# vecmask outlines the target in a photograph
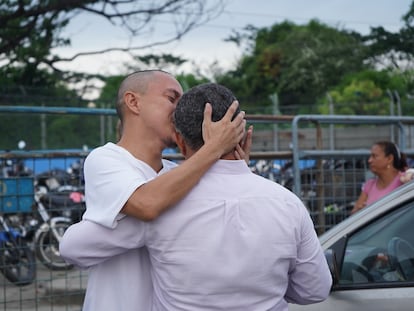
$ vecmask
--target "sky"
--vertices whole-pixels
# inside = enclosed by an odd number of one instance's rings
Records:
[[[248,24],[261,28],[270,26],[287,20],[297,24],[305,24],[312,19],[316,19],[330,26],[342,29],[354,30],[362,34],[367,34],[371,27],[382,26],[390,31],[398,31],[403,25],[401,19],[404,14],[408,12],[412,0],[226,0],[226,7],[221,15],[187,34],[179,41],[166,45],[138,51],[139,55],[169,53],[190,60],[188,64],[183,67],[183,71],[189,71],[193,68],[191,62],[203,71],[207,71],[213,62],[217,62],[220,67],[226,70],[233,67],[243,52],[233,43],[223,41],[230,36],[233,30],[240,31]],[[79,52],[100,49],[110,47],[116,44],[125,47],[130,43],[127,35],[118,28],[110,26],[101,19],[93,19],[86,14],[82,14],[71,21],[64,34],[70,36],[72,43],[70,47],[60,48],[55,51],[63,56],[69,56]],[[58,65],[62,68],[84,72],[106,74],[126,74],[124,63],[129,61],[129,57],[118,52],[114,52],[100,56],[82,57],[70,63],[62,63]],[[152,40],[159,40],[162,35],[163,29],[146,37],[136,38],[134,44],[142,45]],[[164,20],[164,27],[169,27],[168,23]]]

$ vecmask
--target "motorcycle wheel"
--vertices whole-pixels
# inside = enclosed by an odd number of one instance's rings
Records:
[[[2,241],[0,247],[0,270],[8,281],[18,286],[30,285],[36,278],[36,262],[34,254],[27,243],[20,238],[11,237],[10,240]]]
[[[59,247],[59,242],[52,232],[51,228],[48,229],[50,230],[41,232],[37,237],[35,244],[36,255],[43,265],[45,265],[48,269],[53,270],[68,270],[73,268],[73,265],[66,263],[64,259],[60,256]],[[60,237],[62,237],[65,231],[71,225],[68,223],[60,222],[57,223],[55,228]]]

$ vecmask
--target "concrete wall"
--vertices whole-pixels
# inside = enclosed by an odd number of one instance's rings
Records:
[[[349,127],[335,128],[332,130],[328,127],[322,129],[322,141],[323,149],[331,149],[331,143],[334,150],[353,149],[369,149],[372,144],[376,141],[383,140],[391,140],[392,131],[390,126],[347,126]],[[267,130],[260,130],[254,131],[253,142],[253,151],[283,151],[290,150],[290,144],[292,140],[292,133],[290,129],[278,129],[277,131]],[[317,132],[315,128],[299,129],[299,143],[301,149],[317,149]],[[405,132],[406,144],[406,148],[412,148],[413,134],[412,129],[407,128]],[[398,142],[398,130],[394,128],[394,141]]]

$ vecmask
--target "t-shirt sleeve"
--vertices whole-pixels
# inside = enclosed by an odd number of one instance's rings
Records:
[[[362,186],[362,192],[368,195],[370,191],[375,183],[375,179],[371,178],[372,179],[368,179]]]
[[[110,149],[106,150],[103,148],[92,151],[86,159],[84,164],[85,190],[86,210],[83,216],[83,219],[92,221],[109,228],[115,228],[118,220],[125,216],[119,213],[120,211],[135,190],[153,177],[148,175],[148,169],[141,167],[135,162],[122,154]]]

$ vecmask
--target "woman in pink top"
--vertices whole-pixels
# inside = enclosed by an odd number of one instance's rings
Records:
[[[362,188],[362,191],[351,212],[354,213],[377,200],[389,193],[407,181],[405,174],[407,167],[406,155],[400,152],[399,148],[395,143],[386,141],[380,141],[372,145],[371,152],[368,162],[371,172],[376,176],[365,182]]]

